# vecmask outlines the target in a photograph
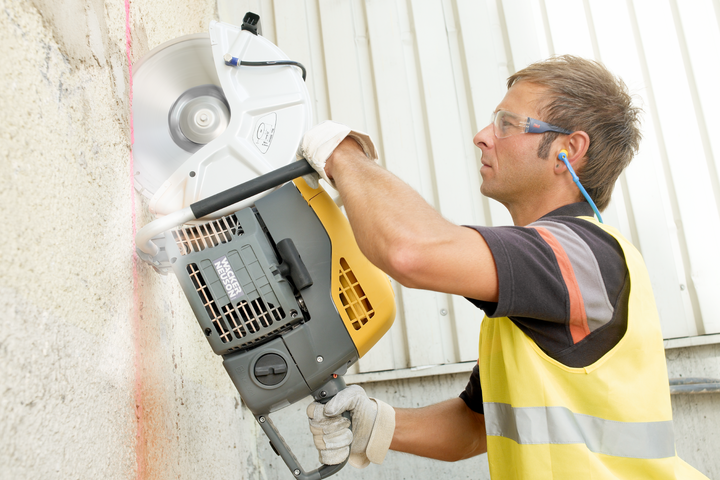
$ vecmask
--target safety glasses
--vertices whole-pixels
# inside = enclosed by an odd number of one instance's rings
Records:
[[[506,111],[500,110],[491,114],[491,122],[493,125],[494,133],[497,138],[505,138],[514,135],[526,133],[537,133],[554,132],[566,134],[571,134],[572,131],[529,117],[525,117]]]

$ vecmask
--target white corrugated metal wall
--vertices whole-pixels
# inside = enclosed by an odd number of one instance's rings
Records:
[[[483,127],[505,91],[504,81],[511,73],[551,55],[568,53],[600,60],[625,81],[645,111],[641,151],[617,184],[612,202],[604,214],[606,222],[619,228],[643,253],[651,275],[665,339],[720,333],[720,250],[716,247],[720,232],[720,136],[720,93],[715,85],[720,77],[720,3],[716,0],[271,0],[218,1],[220,21],[239,24],[246,10],[260,14],[264,35],[308,68],[308,86],[314,101],[315,120],[332,119],[369,132],[379,145],[382,163],[419,192],[447,218],[459,224],[503,225],[512,223],[503,206],[480,195],[479,150],[472,145],[472,136]],[[396,287],[399,311],[394,328],[356,367],[356,373],[403,369],[476,360],[481,313],[460,297]]]

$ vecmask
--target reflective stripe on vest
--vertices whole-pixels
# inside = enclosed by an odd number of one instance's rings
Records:
[[[487,436],[501,436],[512,440],[519,444],[585,444],[591,452],[614,456],[647,459],[657,459],[675,456],[674,436],[672,421],[644,422],[618,422],[583,414],[577,414],[564,407],[515,407],[502,403],[486,402],[484,406]]]

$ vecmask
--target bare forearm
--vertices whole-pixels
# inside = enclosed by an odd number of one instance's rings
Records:
[[[396,409],[396,428],[390,448],[393,450],[445,461],[457,461],[487,452],[486,434],[484,416],[471,411],[462,399],[454,398],[438,404],[417,409]]]
[[[429,230],[441,231],[453,226],[441,217],[420,195],[404,182],[388,171],[367,160],[361,150],[354,141],[348,139],[340,145],[328,162],[326,169],[333,178],[344,204],[358,243],[365,254],[371,261],[385,270],[392,267],[387,263],[392,249],[408,241],[422,238],[422,232],[427,236]]]
[[[396,176],[367,159],[358,144],[353,139],[346,139],[337,148],[326,164],[325,171],[334,181],[343,201],[359,247],[369,260],[404,286],[460,295],[487,301],[497,301],[497,274],[493,257],[484,239],[476,231],[456,225],[446,220],[415,191]]]

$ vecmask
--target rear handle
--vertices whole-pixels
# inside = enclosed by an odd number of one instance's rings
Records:
[[[269,417],[265,414],[257,414],[256,419],[269,439],[274,450],[283,460],[288,467],[295,478],[302,480],[319,480],[324,479],[340,471],[347,464],[348,459],[337,465],[323,465],[312,471],[306,472],[299,463],[292,451],[278,431]],[[339,391],[345,388],[345,381],[338,375],[313,393],[313,398],[321,403],[326,403],[332,399]],[[351,420],[350,412],[344,412],[343,416]]]

